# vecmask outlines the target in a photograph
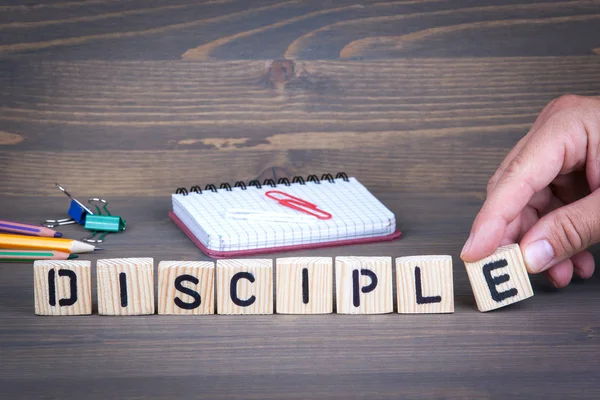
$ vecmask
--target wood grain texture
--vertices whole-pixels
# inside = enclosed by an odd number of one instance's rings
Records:
[[[91,268],[91,261],[67,260],[63,261],[49,260],[36,260],[34,264],[34,279],[35,315],[48,315],[63,316],[92,314]],[[75,278],[63,275],[60,271],[70,271],[75,274]],[[53,283],[49,282],[51,270],[54,276]],[[60,304],[67,299],[69,304]],[[73,292],[73,278],[75,290]]]
[[[505,246],[499,247],[494,254],[474,263],[465,263],[466,268],[479,311],[485,312],[506,306],[526,299],[533,296],[533,291],[519,244],[512,244]]]
[[[337,314],[381,314],[393,312],[393,298],[392,261],[391,257],[349,257],[344,256],[335,258],[336,294]]]
[[[396,242],[347,247],[344,253],[358,256],[448,254],[456,260],[482,202],[487,181],[512,146],[528,131],[547,102],[566,93],[594,96],[600,95],[600,2],[596,0],[489,0],[299,1],[188,0],[8,0],[0,3],[0,206],[2,217],[32,223],[65,215],[69,200],[52,185],[57,180],[81,200],[95,195],[109,199],[111,211],[128,219],[128,231],[107,237],[104,253],[85,254],[84,259],[143,257],[165,260],[209,261],[166,216],[172,191],[181,186],[343,171],[360,179],[396,216],[404,237]],[[24,265],[0,263],[0,398],[189,398],[230,399],[469,398],[599,398],[600,279],[574,280],[569,287],[557,291],[539,275],[530,276],[536,296],[491,313],[478,313],[463,263],[454,264],[455,313],[451,315],[271,315],[179,317],[150,315],[131,318],[98,317],[96,287],[92,284],[93,316],[40,318],[34,315],[33,269]],[[332,257],[331,248],[289,253],[284,257]],[[67,237],[86,236],[78,225],[63,228]],[[197,59],[181,58],[195,48]]]
[[[96,273],[98,300],[98,314],[103,315],[122,315],[120,316],[154,314],[155,310],[154,301],[154,262],[152,258],[122,258],[118,259],[102,259],[97,261]]]
[[[215,314],[215,302],[214,279],[215,267],[214,262],[200,261],[161,261],[158,266],[158,314],[163,315],[192,315]],[[179,283],[185,289],[195,291],[199,297],[198,299],[187,293],[183,293],[176,288],[176,280],[185,275],[185,279]],[[181,302],[184,306],[183,308],[176,303]],[[195,278],[198,282],[194,283],[191,278]]]
[[[217,313],[234,315],[247,314],[272,314],[274,309],[273,296],[273,259],[233,259],[231,260],[217,260],[216,283],[217,307]],[[239,299],[240,304],[234,303],[233,298]]]
[[[288,257],[276,259],[276,313],[281,314],[328,314],[333,312],[333,259],[329,257]]]
[[[396,285],[398,313],[408,314],[415,313],[454,313],[454,290],[452,257],[445,255],[409,256],[396,258],[395,262],[396,270]],[[417,273],[421,284],[417,286]]]

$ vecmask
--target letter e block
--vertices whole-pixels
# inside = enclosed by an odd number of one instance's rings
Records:
[[[478,309],[483,312],[503,307],[533,296],[533,292],[519,245],[513,244],[507,246],[499,247],[495,253],[488,257],[474,263],[465,263],[468,275],[475,297]]]
[[[277,258],[276,274],[277,280],[276,290],[277,294],[277,313],[284,314],[325,314],[333,312],[333,267],[332,258],[324,257],[308,257],[304,258]]]
[[[105,259],[97,261],[98,311],[100,315],[145,315],[154,313],[154,291],[153,258],[125,258],[123,259]]]
[[[336,257],[336,289],[337,313],[344,314],[376,314],[389,313],[393,311],[392,270],[392,257]]]
[[[452,260],[451,256],[443,255],[432,255],[430,256],[417,256],[401,257],[396,259],[396,272],[398,313],[454,313],[453,279]]]
[[[214,314],[214,262],[188,261],[161,261],[158,266],[158,314],[186,315]]]
[[[34,279],[35,315],[55,315],[59,316],[76,315],[89,315],[92,311],[91,278],[91,261],[59,260],[36,260],[34,264]]]
[[[217,260],[217,314],[273,314],[273,261],[269,259],[234,259],[232,260]]]

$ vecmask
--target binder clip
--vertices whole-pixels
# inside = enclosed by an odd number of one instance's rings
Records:
[[[110,233],[114,233],[124,231],[126,228],[126,221],[119,216],[113,216],[108,209],[108,204],[106,200],[98,198],[89,198],[88,203],[95,208],[96,212],[86,216],[84,227],[87,230],[92,232],[91,236],[82,240],[91,243],[102,243],[106,235]],[[103,204],[101,209],[98,203]]]
[[[93,215],[92,211],[75,198],[61,186],[57,183],[55,183],[56,187],[67,196],[71,199],[71,202],[68,210],[68,214],[70,218],[60,219],[50,219],[43,222],[44,226],[51,228],[58,226],[73,224],[78,223],[76,224],[84,225],[87,215]]]

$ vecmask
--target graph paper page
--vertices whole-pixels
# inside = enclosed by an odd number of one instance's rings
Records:
[[[333,181],[324,180],[320,182],[293,183],[288,186],[283,185],[271,186],[239,188],[234,188],[229,191],[220,188],[217,192],[207,191],[201,193],[177,194],[172,195],[174,213],[207,248],[217,251],[234,251],[335,241],[383,236],[391,234],[396,230],[395,216],[361,184],[354,178],[350,178],[346,181],[340,178]],[[271,190],[277,190],[315,204],[318,208],[331,214],[333,218],[326,220],[315,219],[314,223],[285,222],[252,220],[241,220],[226,218],[227,211],[234,209],[246,209],[256,211],[265,211],[295,215],[308,215],[301,212],[282,205],[264,194]]]

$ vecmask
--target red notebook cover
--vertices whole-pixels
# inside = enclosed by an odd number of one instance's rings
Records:
[[[186,235],[191,239],[193,243],[209,256],[215,258],[222,258],[239,257],[262,254],[300,250],[340,246],[373,243],[385,241],[390,241],[401,237],[401,233],[398,229],[394,233],[385,236],[354,239],[325,242],[313,243],[288,246],[283,246],[245,250],[233,251],[217,251],[206,248],[191,232],[180,219],[176,216],[174,212],[170,210],[169,216]]]

